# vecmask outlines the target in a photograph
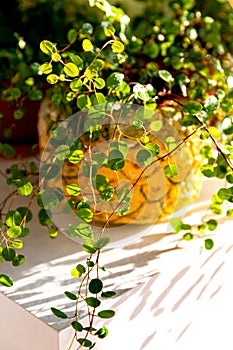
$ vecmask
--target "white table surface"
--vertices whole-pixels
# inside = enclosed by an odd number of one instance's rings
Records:
[[[214,344],[221,343],[215,328],[223,327],[225,338],[232,328],[224,317],[224,313],[231,315],[233,310],[231,277],[233,265],[232,249],[233,245],[232,219],[222,221],[214,235],[215,246],[211,252],[202,249],[203,239],[186,242],[180,240],[180,234],[166,234],[167,223],[159,223],[146,235],[126,246],[104,250],[101,255],[101,263],[107,270],[102,277],[106,288],[117,292],[117,297],[105,304],[117,309],[116,317],[107,322],[110,334],[105,340],[101,340],[97,350],[124,350],[185,349],[194,350],[215,349],[211,346],[204,347],[208,340]],[[60,320],[51,313],[50,307],[60,308],[69,314],[73,314],[74,304],[64,296],[64,291],[76,292],[78,281],[71,277],[70,270],[78,264],[84,262],[87,256],[82,250],[80,245],[60,234],[55,241],[50,238],[45,227],[41,227],[35,217],[31,223],[31,234],[24,239],[24,247],[22,252],[27,258],[22,266],[12,268],[10,264],[0,264],[0,272],[10,274],[14,281],[12,288],[0,287],[0,292],[32,315],[44,325],[48,325],[51,329],[64,334],[64,339],[70,335],[67,321]],[[210,196],[219,185],[218,181],[207,180],[199,198],[188,210],[187,216],[194,224],[206,212]],[[1,197],[8,193],[9,189],[1,183]],[[1,161],[2,170],[11,163],[7,161]],[[64,340],[59,350],[67,350]],[[230,345],[223,350],[233,349],[233,338]],[[85,311],[81,308],[80,317],[85,318]],[[32,209],[35,214],[39,208],[34,204]],[[14,350],[9,345],[1,350]],[[58,350],[55,346],[49,346],[48,350]],[[24,340],[24,347],[16,350],[27,350]],[[119,334],[120,327],[122,331],[122,340]],[[1,332],[5,334],[2,323]]]

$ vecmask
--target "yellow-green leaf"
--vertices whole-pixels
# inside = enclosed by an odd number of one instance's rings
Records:
[[[49,84],[56,84],[57,83],[59,79],[57,75],[55,74],[49,74],[46,79]]]
[[[51,54],[56,52],[56,48],[55,44],[47,40],[43,40],[40,44],[40,48],[42,52],[48,55],[52,55]]]
[[[40,71],[44,74],[50,74],[52,71],[52,64],[49,62],[47,62],[43,64],[40,66]]]
[[[90,40],[88,39],[84,39],[82,43],[83,50],[86,52],[88,52],[92,50],[93,48],[93,46]]]
[[[122,42],[115,40],[112,45],[111,47],[112,47],[113,52],[118,53],[122,53],[124,50],[124,44]]]
[[[59,62],[61,59],[61,55],[58,53],[56,52],[51,54],[53,55],[51,56],[53,61],[55,62]]]
[[[111,25],[109,25],[104,28],[104,32],[107,37],[109,37],[113,36],[115,32],[115,28]]]
[[[65,74],[71,77],[75,77],[79,75],[79,70],[78,68],[74,63],[70,62],[66,64],[65,63],[64,70]]]

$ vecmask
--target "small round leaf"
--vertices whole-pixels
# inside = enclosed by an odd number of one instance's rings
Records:
[[[96,278],[97,279],[92,279],[89,284],[89,290],[92,294],[96,294],[100,292],[101,292],[102,288],[103,288],[103,284],[101,280]]]

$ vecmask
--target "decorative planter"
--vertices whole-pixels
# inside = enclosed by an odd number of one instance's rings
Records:
[[[90,147],[90,139],[82,127],[87,121],[77,114],[78,125],[76,134],[80,134],[78,138],[82,145],[77,147],[83,152],[83,160],[79,162],[66,160],[62,166],[62,190],[74,211],[82,207],[86,207],[87,201],[93,213],[93,224],[102,225],[106,222],[111,225],[116,226],[132,223],[137,225],[154,224],[161,218],[171,216],[187,206],[190,202],[197,197],[201,188],[202,178],[200,171],[201,158],[200,153],[200,142],[198,137],[194,135],[185,142],[184,138],[193,131],[188,128],[181,127],[179,121],[182,116],[178,105],[174,105],[158,107],[153,113],[153,117],[143,121],[143,128],[133,127],[133,121],[141,106],[132,105],[127,112],[127,117],[119,122],[121,131],[117,130],[120,110],[114,110],[116,124],[102,121],[101,130],[92,138]],[[56,148],[67,143],[64,138],[55,142],[51,134],[51,121],[58,127],[57,121],[65,118],[63,113],[53,106],[49,99],[44,99],[41,105],[38,122],[39,145],[41,152],[45,150],[44,159],[56,153]],[[106,159],[99,165],[97,157],[104,154],[110,156],[111,151],[117,152],[122,147],[127,147],[124,159],[124,165],[115,170],[114,165],[116,158],[112,157],[106,166]],[[74,196],[67,190],[67,186],[73,184],[79,185],[82,192]],[[50,187],[56,187],[56,179],[49,178]],[[98,179],[105,181],[104,188],[98,187]],[[69,135],[69,118],[63,129],[67,128],[67,135]],[[178,174],[169,174],[170,169],[178,169]],[[92,175],[86,173],[92,163]],[[109,193],[107,189],[114,192],[113,196],[108,198]],[[139,160],[143,153],[146,159]],[[154,158],[156,151],[157,146],[159,151]],[[148,158],[150,152],[153,157]],[[50,131],[47,135],[48,126]],[[92,155],[90,159],[90,148]],[[86,201],[85,206],[82,200]]]

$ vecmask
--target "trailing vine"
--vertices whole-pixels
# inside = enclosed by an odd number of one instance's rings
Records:
[[[229,11],[221,14],[222,27],[214,26],[217,20],[201,13],[199,7],[188,1],[166,1],[168,13],[164,14],[162,8],[156,9],[147,19],[131,21],[122,9],[113,6],[104,0],[89,0],[89,6],[98,8],[101,14],[96,23],[75,24],[67,33],[67,43],[58,43],[45,39],[41,41],[40,48],[42,56],[37,75],[46,79],[46,92],[42,102],[39,118],[39,143],[41,160],[12,164],[6,172],[0,171],[0,175],[10,187],[10,193],[0,201],[0,221],[1,233],[0,262],[10,262],[14,266],[20,266],[26,258],[17,251],[22,249],[24,238],[30,233],[28,225],[33,216],[31,205],[36,200],[39,207],[38,219],[41,225],[47,227],[51,238],[56,238],[60,231],[81,244],[87,257],[85,262],[74,267],[70,274],[78,280],[77,292],[64,291],[66,297],[74,302],[74,311],[72,316],[52,306],[53,315],[68,320],[75,331],[68,350],[77,342],[78,349],[95,347],[96,341],[92,339],[107,337],[108,330],[104,324],[98,329],[95,325],[96,317],[104,320],[114,316],[115,310],[102,308],[105,299],[115,297],[115,291],[105,289],[101,274],[105,268],[100,265],[101,251],[111,243],[111,230],[116,224],[120,226],[130,223],[143,224],[149,216],[142,215],[145,203],[137,202],[136,191],[147,201],[151,202],[149,181],[158,182],[153,214],[148,224],[153,225],[166,215],[175,232],[183,232],[183,240],[191,240],[196,237],[203,237],[203,244],[206,249],[212,249],[215,243],[209,235],[219,225],[216,216],[233,217],[233,180],[232,57],[232,43],[225,39],[225,48],[220,39],[226,36],[222,29],[231,18]],[[211,199],[210,210],[214,217],[203,217],[195,226],[185,222],[185,218],[171,215],[183,204],[189,206],[189,198],[181,199],[180,188],[182,183],[188,183],[193,189],[202,177],[222,179],[223,185]],[[6,143],[0,143],[0,153],[6,158],[14,157],[14,148]],[[83,302],[86,307],[87,324],[83,324],[79,317],[79,309]],[[11,277],[0,273],[0,283],[9,288],[13,283]],[[68,219],[63,226],[56,221],[56,213],[67,215]],[[25,206],[17,206],[14,201],[20,196],[29,200]],[[129,181],[120,187],[123,176]],[[72,223],[71,217],[75,216],[77,222]],[[224,211],[223,207],[226,203],[230,206]],[[157,10],[164,15],[157,16]],[[18,91],[9,89],[12,94]]]

